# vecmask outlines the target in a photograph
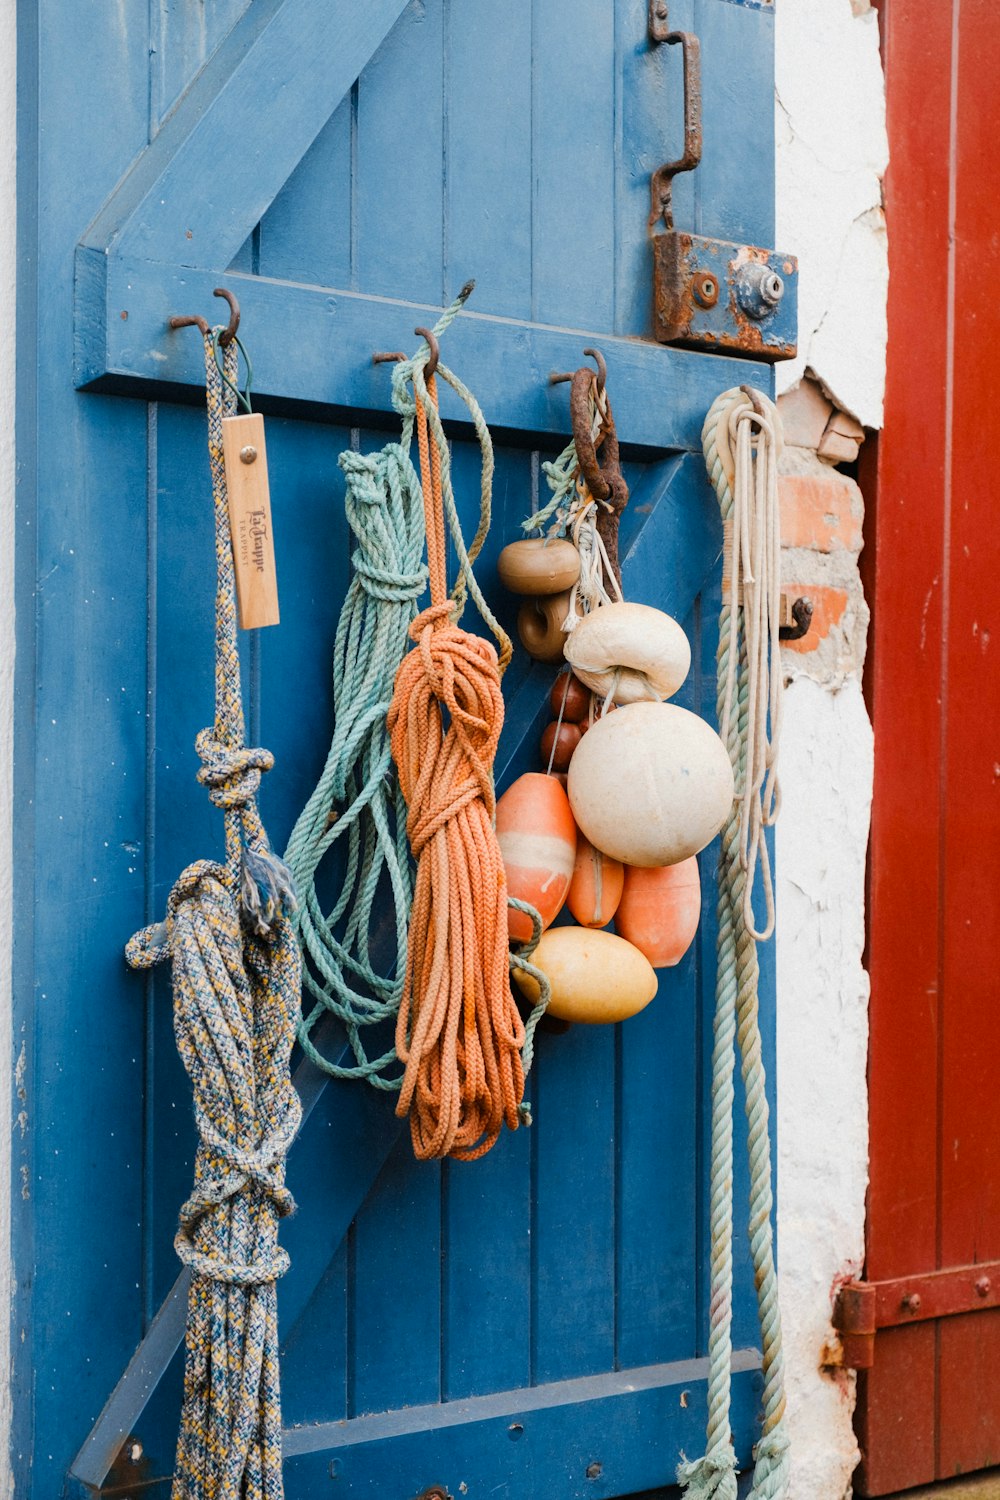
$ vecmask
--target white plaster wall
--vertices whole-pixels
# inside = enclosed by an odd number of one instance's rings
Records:
[[[0,3],[0,331],[0,487],[0,1058],[9,1060],[0,1065],[0,1495],[8,1496],[12,1489],[9,1466],[10,1395],[9,1372],[11,1275],[10,1270],[10,1190],[11,1136],[10,1060],[12,1056],[11,1015],[12,840],[11,825],[12,766],[12,705],[14,638],[13,573],[14,525],[14,382],[15,273],[16,7],[10,0]]]
[[[867,977],[863,971],[864,883],[872,777],[872,735],[860,687],[861,660],[848,664],[847,675],[822,682],[808,655],[787,653],[795,675],[786,692],[781,758],[782,808],[777,828],[778,1146],[778,1240],[792,1454],[791,1500],[843,1500],[858,1455],[853,1430],[854,1376],[820,1369],[823,1347],[832,1340],[831,1295],[835,1280],[858,1272],[863,1264],[867,1153]],[[865,0],[776,0],[777,243],[800,257],[800,357],[778,367],[778,391],[789,390],[808,368],[837,404],[871,427],[881,425],[885,370],[887,259],[880,181],[887,159],[883,81],[878,50],[877,18]]]
[[[777,246],[799,256],[799,358],[778,366],[778,392],[789,389],[811,367],[837,405],[855,415],[865,426],[879,427],[882,422],[886,335],[887,252],[880,186],[888,155],[877,15],[864,0],[777,0],[776,35]]]
[[[778,935],[777,948],[778,1176],[779,1272],[792,1444],[791,1500],[842,1500],[858,1457],[852,1426],[854,1375],[819,1371],[820,1354],[831,1337],[831,1289],[837,1277],[860,1273],[864,1256],[864,1209],[867,1178],[867,1106],[868,978],[860,963],[864,942],[864,886],[874,742],[859,682],[849,678],[836,692],[800,675],[788,686],[780,756],[782,806],[776,834]]]

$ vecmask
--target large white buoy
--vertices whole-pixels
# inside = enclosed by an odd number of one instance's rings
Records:
[[[564,653],[576,676],[601,697],[612,697],[617,704],[669,698],[679,689],[689,672],[691,659],[690,645],[681,626],[665,612],[645,604],[619,601],[603,605],[583,617],[566,637]]]
[[[614,933],[566,925],[545,932],[530,961],[546,975],[551,985],[551,999],[546,1013],[559,1019],[589,1024],[618,1022],[635,1014],[652,1000],[657,990],[657,977],[647,958],[634,946]],[[515,968],[514,979],[528,999],[535,1004],[539,993],[538,983],[528,974]]]
[[[575,821],[589,842],[623,863],[647,868],[677,863],[702,850],[719,831],[731,807],[734,791],[733,775],[726,748],[714,730],[698,716],[673,704],[648,702],[629,704],[598,720],[584,736],[573,755],[568,774],[568,793]]]

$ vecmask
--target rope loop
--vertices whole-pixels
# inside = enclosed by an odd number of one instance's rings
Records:
[[[772,401],[747,387],[725,392],[712,404],[702,432],[707,471],[716,490],[726,534],[717,662],[717,710],[719,729],[732,763],[737,794],[722,832],[719,877],[717,970],[712,1075],[708,1424],[705,1458],[683,1465],[678,1476],[692,1500],[735,1500],[735,1461],[730,1426],[732,1332],[734,1081],[736,1051],[741,1061],[750,1173],[749,1237],[763,1353],[763,1435],[756,1450],[751,1500],[782,1500],[789,1484],[781,1324],[772,1238],[771,1145],[758,999],[759,966],[757,944],[773,932],[774,915],[765,831],[779,808],[775,774],[780,718],[781,671],[778,638],[780,591],[780,541],[777,505],[777,461],[781,443],[780,420]],[[768,914],[763,930],[755,925],[751,901],[759,863]]]
[[[173,1493],[188,1500],[227,1496],[247,1500],[281,1500],[282,1487],[276,1279],[288,1268],[288,1255],[277,1243],[277,1222],[295,1207],[284,1181],[284,1158],[301,1120],[301,1104],[290,1080],[290,1064],[300,992],[300,960],[289,914],[296,906],[290,873],[271,850],[254,801],[262,774],[274,765],[270,751],[246,746],[240,679],[233,562],[222,448],[222,419],[235,409],[236,349],[225,348],[223,369],[216,366],[212,331],[206,337],[209,457],[212,476],[217,564],[214,725],[197,735],[198,779],[225,816],[226,862],[197,861],[186,868],[171,889],[165,920],[136,934],[125,949],[129,964],[146,969],[168,957],[172,963],[174,1028],[179,1054],[191,1082],[198,1138],[193,1191],[181,1210],[174,1248],[192,1274],[188,1300],[184,1394]]]

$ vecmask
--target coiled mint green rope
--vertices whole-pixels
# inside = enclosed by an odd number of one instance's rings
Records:
[[[401,439],[370,456],[346,451],[339,459],[347,480],[345,508],[357,545],[352,557],[353,575],[338,622],[333,660],[334,736],[320,780],[295,824],[285,856],[302,900],[296,919],[304,960],[304,985],[313,1002],[299,1020],[299,1042],[314,1064],[332,1076],[364,1079],[381,1090],[398,1091],[401,1081],[394,1047],[376,1057],[367,1056],[364,1029],[396,1018],[406,970],[408,928],[413,886],[406,832],[407,811],[392,765],[386,722],[396,671],[409,646],[408,629],[428,580],[423,558],[424,516],[421,480],[410,458],[417,398],[425,409],[441,462],[445,510],[460,569],[452,592],[455,619],[460,616],[469,593],[499,644],[501,672],[510,659],[511,645],[481,593],[472,568],[489,531],[494,462],[492,442],[483,413],[471,392],[452,371],[439,363],[437,375],[454,389],[468,410],[482,453],[480,511],[476,534],[467,548],[462,535],[451,480],[450,449],[423,376],[431,352],[427,345],[393,368],[392,401],[402,421]],[[326,1012],[343,1022],[355,1064],[336,1064],[317,1049],[311,1033]],[[386,973],[377,968],[371,952],[376,903],[391,895],[396,949]],[[340,896],[325,914],[315,884],[320,864],[337,844],[346,851]],[[440,337],[465,303],[470,286],[445,310],[432,332]],[[531,1039],[549,994],[546,980],[523,1049],[525,1069],[530,1065]],[[537,938],[510,961],[538,976],[528,960]]]
[[[742,620],[737,620],[739,658],[736,669],[736,710],[726,723],[727,688],[730,666],[731,617],[729,599],[722,599],[717,658],[718,714],[735,774],[737,795],[722,834],[719,881],[716,1007],[713,1058],[710,1214],[711,1272],[707,1443],[704,1457],[678,1467],[678,1479],[694,1500],[736,1500],[736,1459],[730,1429],[732,1294],[734,1041],[739,1045],[748,1129],[750,1177],[749,1238],[756,1285],[763,1354],[763,1430],[756,1448],[752,1495],[757,1500],[781,1500],[788,1486],[788,1439],[785,1423],[784,1365],[771,1225],[772,1204],[769,1114],[759,1021],[757,944],[743,916],[746,873],[740,854],[740,797],[746,774],[746,742],[749,718],[749,674]],[[725,521],[733,510],[734,497],[717,448],[717,428],[736,402],[748,400],[739,390],[730,390],[715,400],[705,420],[702,437],[706,464]]]

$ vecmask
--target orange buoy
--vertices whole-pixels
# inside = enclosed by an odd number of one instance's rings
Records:
[[[496,803],[496,831],[505,867],[509,894],[533,905],[539,912],[543,927],[548,927],[563,907],[573,873],[576,853],[576,828],[566,791],[557,778],[540,773],[527,773],[518,778]],[[508,907],[508,930],[511,941],[522,943],[530,939],[532,927],[527,915]]]
[[[673,865],[649,868],[626,867],[624,871],[624,887],[615,917],[616,931],[645,955],[654,968],[671,967],[677,964],[689,948],[698,927],[701,908],[701,885],[697,858],[691,857]]]
[[[566,903],[580,926],[591,928],[604,928],[616,914],[622,894],[625,874],[624,866],[589,843],[582,834],[578,834],[576,860]]]

